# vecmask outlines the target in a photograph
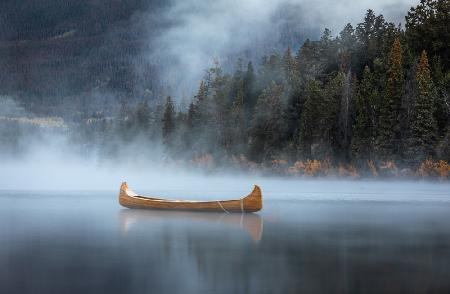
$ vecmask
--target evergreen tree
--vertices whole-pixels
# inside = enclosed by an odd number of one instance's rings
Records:
[[[244,77],[244,72],[242,68],[242,59],[238,58],[236,69],[232,77],[231,84],[231,88],[228,94],[229,94],[229,99],[230,105],[234,102],[237,96],[237,92],[239,91],[242,86],[243,81]]]
[[[340,51],[339,55],[340,59],[340,70],[345,73],[350,70],[353,64],[352,60],[355,49],[356,49],[357,41],[352,25],[349,22],[340,33],[338,40]]]
[[[320,102],[322,99],[322,92],[320,82],[315,80],[311,80],[308,84],[306,92],[306,98],[301,114],[300,122],[299,149],[300,157],[304,159],[312,159],[312,146],[314,142],[315,135],[317,132],[317,128],[319,120],[318,113],[320,109]]]
[[[258,99],[253,119],[251,123],[250,134],[250,157],[255,160],[259,161],[272,160],[282,151],[285,131],[285,125],[282,118],[283,110],[283,105],[281,97],[283,93],[283,86],[272,82],[269,87],[264,90]]]
[[[435,111],[435,116],[438,129],[438,137],[443,138],[446,134],[448,127],[450,124],[450,71],[445,72],[442,63],[440,62],[440,58],[436,57],[434,63],[432,79],[434,80],[434,84],[436,88]]]
[[[234,78],[224,74],[222,68],[217,64],[212,70],[212,81],[210,89],[210,108],[208,120],[204,121],[205,125],[204,133],[210,150],[219,153],[223,151],[228,152],[232,149],[232,145],[231,141],[232,135],[230,115],[230,108],[236,98],[236,94],[239,87],[241,87],[243,73],[239,66]]]
[[[245,93],[244,82],[242,79],[239,87],[238,87],[235,100],[231,108],[230,115],[231,124],[230,128],[231,138],[230,137],[232,153],[236,154],[245,154],[245,147],[247,143],[247,137],[248,121],[246,118],[244,106],[245,104]]]
[[[323,63],[323,56],[318,42],[310,41],[308,38],[303,44],[296,55],[296,59],[297,71],[304,81],[312,80],[320,76],[323,72],[325,67]]]
[[[343,133],[339,126],[339,122],[343,114],[341,111],[341,107],[345,92],[345,86],[347,79],[346,75],[339,71],[325,86],[323,98],[320,102],[319,122],[318,129],[320,133],[320,144],[317,152],[319,157],[324,158],[329,157],[341,159],[344,159],[346,151],[344,141],[342,137]]]
[[[247,69],[244,76],[243,86],[244,90],[244,97],[245,104],[244,102],[245,114],[249,117],[252,113],[257,101],[257,96],[255,92],[255,81],[256,79],[252,62],[248,62]]]
[[[450,0],[421,0],[419,5],[412,7],[405,18],[406,20],[406,36],[409,46],[414,50],[416,54],[419,54],[423,48],[427,48],[431,56],[440,56],[446,68],[450,65],[450,38],[450,30],[448,29],[450,21]]]
[[[323,33],[319,41],[318,41],[320,66],[322,70],[322,75],[325,71],[325,73],[329,73],[339,70],[338,45],[338,41],[332,38],[331,32],[327,27]]]
[[[210,113],[208,95],[209,90],[206,82],[202,79],[197,93],[194,97],[193,101],[190,103],[187,116],[186,127],[188,133],[184,135],[183,141],[186,147],[195,154],[204,152],[207,145],[207,135],[205,131],[207,130],[210,123]]]
[[[169,95],[166,100],[165,108],[162,122],[163,122],[162,134],[164,142],[167,146],[170,146],[171,144],[172,137],[175,130],[175,109],[173,104],[172,99]]]
[[[198,109],[198,115],[200,116],[199,119],[203,118],[207,114],[208,110],[208,87],[205,81],[203,80],[202,80],[199,87],[197,95],[194,98],[195,103]]]
[[[433,148],[436,141],[437,131],[436,121],[434,117],[435,96],[436,92],[432,81],[426,52],[422,50],[422,52],[416,73],[416,79],[418,92],[415,101],[410,124],[410,137],[408,141],[408,151],[409,159],[417,163],[418,163],[435,154]]]
[[[370,159],[372,158],[374,138],[374,125],[372,119],[373,115],[372,114],[373,110],[372,101],[376,100],[377,91],[374,83],[374,78],[368,66],[366,66],[363,73],[363,77],[361,81],[355,103],[356,118],[353,126],[352,151],[352,158],[359,161]]]
[[[282,65],[284,73],[285,79],[285,83],[289,89],[293,87],[294,85],[294,80],[296,76],[295,68],[296,68],[294,56],[293,58],[290,47],[288,47],[283,56],[283,60]]]
[[[404,77],[403,77],[402,54],[402,50],[400,41],[397,37],[392,46],[389,61],[388,76],[385,93],[382,103],[380,113],[379,131],[377,141],[377,154],[380,160],[391,160],[398,156],[401,145],[401,135],[400,122],[399,122],[403,90]]]
[[[359,51],[360,55],[360,64],[363,66],[370,64],[370,61],[373,60],[373,55],[369,49],[373,48],[372,41],[374,33],[375,20],[376,16],[373,10],[369,9],[366,14],[363,22],[358,24],[355,31],[356,36],[361,50]]]
[[[209,109],[207,93],[208,91],[207,86],[204,80],[202,80],[199,87],[197,94],[189,106],[188,113],[188,124],[191,129],[191,131],[196,132],[205,122],[208,115],[208,111]]]
[[[149,107],[147,101],[138,104],[135,111],[135,125],[138,131],[143,132],[148,132],[149,130],[151,118],[151,112]]]

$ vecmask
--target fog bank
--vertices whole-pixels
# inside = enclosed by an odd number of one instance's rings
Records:
[[[139,16],[136,25],[149,29],[149,50],[146,54],[151,64],[159,64],[161,79],[169,91],[177,97],[192,94],[198,85],[206,70],[216,61],[227,67],[236,66],[232,63],[238,57],[258,63],[262,55],[285,49],[290,46],[296,51],[307,38],[318,39],[325,28],[330,28],[334,37],[342,30],[346,23],[352,23],[354,27],[363,20],[366,11],[371,8],[377,14],[383,14],[386,20],[396,24],[403,23],[405,12],[419,1],[409,0],[352,1],[348,0],[331,1],[327,0],[310,1],[300,0],[221,0],[209,2],[194,0],[174,0],[164,7]]]

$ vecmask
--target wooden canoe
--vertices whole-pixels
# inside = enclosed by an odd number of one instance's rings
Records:
[[[195,211],[211,211],[234,212],[256,212],[262,209],[262,194],[259,186],[255,185],[253,190],[249,195],[238,200],[227,200],[205,201],[177,200],[173,200],[142,196],[135,193],[129,188],[126,182],[123,182],[120,188],[119,199],[119,203],[123,206],[129,208],[152,209],[184,210]]]

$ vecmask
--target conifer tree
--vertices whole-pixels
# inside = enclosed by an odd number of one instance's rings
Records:
[[[345,73],[351,69],[352,65],[353,54],[355,50],[356,46],[356,37],[354,33],[354,29],[349,22],[340,33],[338,39],[340,50],[339,56],[340,58],[340,70]]]
[[[244,106],[245,112],[247,116],[250,116],[256,104],[257,100],[257,96],[255,93],[255,81],[256,79],[254,70],[252,62],[248,62],[247,69],[244,76],[243,86],[244,90],[244,102],[245,100]]]
[[[283,58],[282,65],[286,82],[287,86],[290,88],[294,87],[293,86],[294,80],[296,76],[295,71],[295,60],[293,56],[292,55],[290,47],[288,47],[283,56]]]
[[[377,154],[380,160],[391,160],[398,156],[401,145],[401,133],[399,120],[400,114],[403,91],[404,76],[402,62],[402,50],[399,38],[396,38],[393,44],[389,58],[389,65],[387,75],[387,80],[385,94],[382,103],[380,112],[379,131],[377,141]]]
[[[447,67],[450,65],[450,52],[449,48],[450,30],[448,29],[450,21],[450,0],[421,0],[419,4],[415,7],[412,7],[405,18],[406,34],[406,38],[410,47],[414,50],[416,54],[419,54],[423,48],[427,48],[428,52],[430,56],[441,56],[443,64]]]
[[[150,125],[151,117],[151,112],[149,107],[147,101],[146,101],[138,104],[138,105],[135,112],[135,124],[137,128],[139,131],[148,132],[148,129]]]
[[[355,106],[356,118],[353,126],[352,151],[352,158],[358,161],[366,159],[371,159],[371,155],[373,152],[374,130],[374,126],[371,118],[372,106],[371,102],[376,100],[377,91],[374,82],[374,77],[367,65],[364,70],[363,75],[355,101]]]
[[[259,160],[269,160],[274,158],[283,147],[283,137],[285,133],[285,125],[282,118],[283,110],[283,104],[281,98],[283,91],[282,85],[279,85],[274,82],[272,82],[269,87],[264,90],[258,99],[255,109],[255,113],[251,124],[250,135],[250,155],[252,159]]]
[[[198,128],[200,126],[204,123],[206,116],[207,118],[208,106],[207,87],[206,82],[202,80],[199,87],[197,94],[189,106],[188,113],[188,124],[191,130],[195,132]]]
[[[317,131],[318,123],[319,119],[318,114],[320,107],[320,102],[322,99],[322,92],[320,82],[315,80],[311,80],[308,84],[306,92],[306,99],[301,113],[300,124],[299,149],[300,157],[304,159],[312,159],[312,152],[311,148],[318,130]]]
[[[243,154],[245,150],[245,146],[247,143],[247,137],[248,121],[246,118],[244,106],[245,104],[245,96],[244,81],[242,80],[237,90],[236,97],[234,102],[231,108],[230,114],[231,126],[230,131],[231,139],[230,137],[231,144],[231,148],[235,154]]]
[[[433,148],[437,135],[437,130],[436,121],[434,116],[435,96],[436,92],[431,78],[427,55],[425,49],[421,55],[419,63],[417,67],[416,76],[416,80],[418,92],[415,100],[410,123],[408,146],[408,150],[409,160],[414,158],[416,163],[419,163],[434,154]]]
[[[172,99],[169,95],[166,100],[165,108],[162,122],[163,122],[162,134],[164,142],[168,147],[171,144],[171,140],[175,129],[175,109],[173,104]]]
[[[328,157],[335,157],[341,159],[345,156],[345,144],[342,137],[343,131],[339,126],[339,122],[341,115],[346,115],[341,111],[341,107],[345,92],[344,88],[347,78],[345,74],[339,71],[334,78],[330,80],[330,82],[325,85],[325,94],[320,102],[319,114],[318,115],[320,118],[318,128],[320,132],[320,137],[321,147],[318,151],[319,156],[323,158]]]

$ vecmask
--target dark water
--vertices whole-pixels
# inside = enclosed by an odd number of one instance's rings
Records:
[[[0,193],[0,293],[422,293],[450,293],[450,203],[446,201],[344,201],[295,199],[295,197],[266,197],[264,210],[258,214],[240,215],[144,211],[123,209],[116,203],[116,193],[98,192],[4,192]]]

